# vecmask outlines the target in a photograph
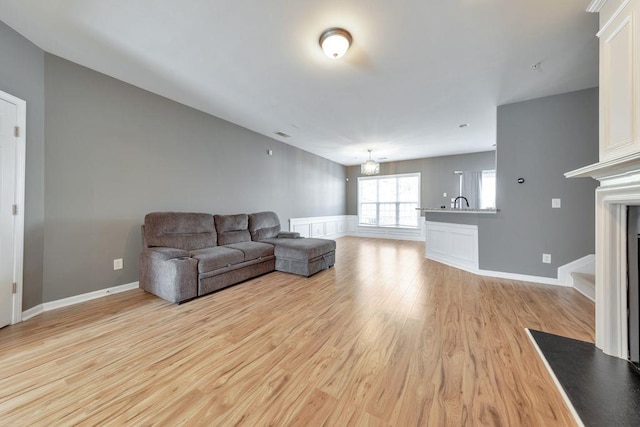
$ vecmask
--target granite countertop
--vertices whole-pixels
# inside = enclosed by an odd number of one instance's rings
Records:
[[[444,213],[465,213],[486,214],[496,214],[499,210],[495,208],[478,209],[468,208],[415,208],[418,210],[423,211],[429,213],[435,212]]]

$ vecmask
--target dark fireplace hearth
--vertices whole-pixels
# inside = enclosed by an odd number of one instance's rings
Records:
[[[569,401],[567,403],[585,426],[637,426],[640,418],[640,376],[629,362],[619,358],[606,355],[592,343],[585,342],[533,330],[528,331],[539,351],[546,361],[549,369]]]

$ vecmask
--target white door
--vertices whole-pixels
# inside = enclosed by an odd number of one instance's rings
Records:
[[[15,280],[15,219],[13,207],[16,202],[16,173],[17,153],[16,149],[17,139],[14,130],[17,125],[17,106],[0,98],[0,327],[6,326],[12,322],[13,314],[13,284]]]

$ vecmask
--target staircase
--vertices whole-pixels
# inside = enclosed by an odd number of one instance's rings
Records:
[[[573,279],[573,287],[580,292],[589,298],[593,301],[595,301],[595,274],[592,273],[575,271],[570,274]]]
[[[591,254],[558,268],[558,280],[561,285],[573,287],[593,301],[595,301],[595,255]]]

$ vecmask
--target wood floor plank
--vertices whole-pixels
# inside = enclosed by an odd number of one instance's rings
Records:
[[[523,329],[528,327],[593,342],[594,304],[573,289],[477,276],[425,259],[423,243],[348,237],[339,239],[335,267],[308,278],[275,272],[181,305],[170,304],[138,289],[45,313],[27,321],[0,329],[0,425],[96,425],[399,426],[554,426],[575,425],[570,414]]]

